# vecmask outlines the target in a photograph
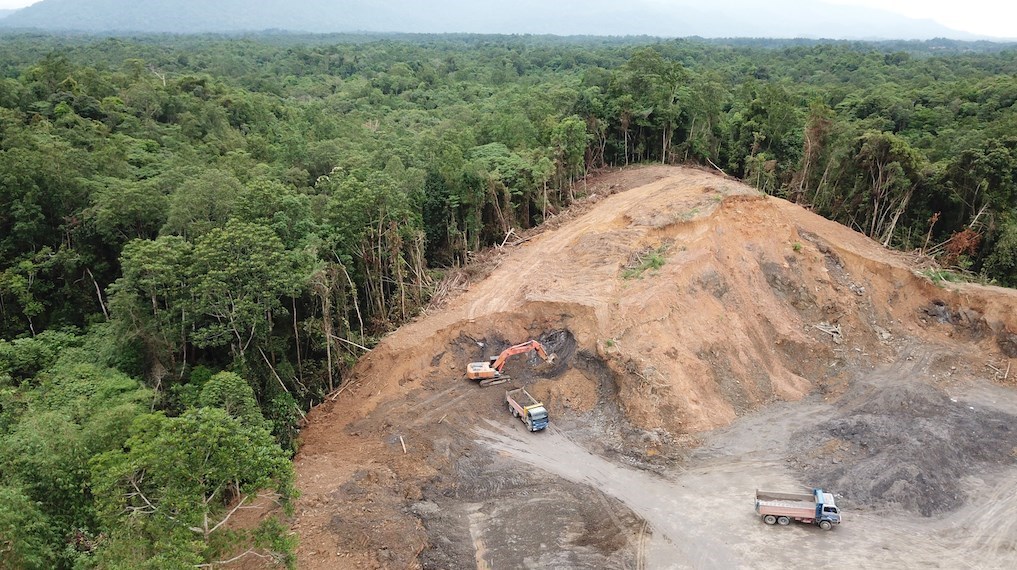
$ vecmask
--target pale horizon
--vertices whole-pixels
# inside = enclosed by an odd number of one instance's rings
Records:
[[[809,4],[816,6],[857,6],[878,9],[911,18],[930,20],[954,30],[971,34],[999,39],[1017,39],[1017,2],[1004,3],[997,0],[971,0],[961,3],[955,1],[937,0],[803,0],[802,5]],[[43,0],[0,0],[0,9],[20,9],[37,3]],[[734,12],[741,0],[714,0],[708,4],[715,9],[723,9],[727,4]],[[652,0],[663,5],[697,5],[689,0]]]

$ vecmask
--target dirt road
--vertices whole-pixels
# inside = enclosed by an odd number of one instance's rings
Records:
[[[866,508],[841,499],[844,523],[828,533],[810,525],[797,524],[786,528],[764,526],[752,510],[754,489],[802,490],[800,475],[789,466],[789,437],[835,414],[836,405],[810,401],[794,404],[781,404],[739,419],[728,428],[707,435],[702,446],[680,467],[662,475],[613,462],[589,451],[560,429],[549,429],[546,433],[530,434],[514,426],[494,422],[477,429],[478,441],[493,451],[574,482],[596,488],[624,504],[648,524],[649,542],[636,553],[650,569],[723,568],[790,568],[816,565],[816,556],[829,559],[830,564],[860,568],[1015,568],[1017,559],[1017,465],[984,474],[973,467],[973,475],[960,482],[966,500],[964,508],[940,517],[922,517],[914,513],[896,512],[890,507]],[[986,403],[989,396],[996,409],[1017,413],[1017,394],[978,382],[953,385],[952,397],[963,403]]]

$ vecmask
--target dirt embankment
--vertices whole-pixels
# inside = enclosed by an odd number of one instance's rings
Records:
[[[503,386],[485,389],[463,379],[466,362],[483,360],[513,343],[539,337],[558,353],[554,368],[537,372],[530,356],[513,357],[505,371],[547,404],[556,434],[613,463],[670,478],[684,469],[691,449],[709,433],[769,404],[812,398],[843,403],[843,412],[789,442],[801,482],[840,483],[857,501],[935,490],[942,510],[953,507],[946,495],[961,495],[956,471],[914,485],[915,474],[936,469],[931,463],[894,471],[894,456],[955,440],[954,434],[990,427],[1004,416],[975,425],[950,401],[921,390],[885,393],[871,370],[899,362],[902,346],[935,346],[959,352],[949,365],[970,371],[980,367],[973,354],[1002,368],[1017,352],[1017,295],[1010,291],[972,286],[940,287],[913,272],[907,258],[888,251],[860,235],[781,200],[765,197],[743,184],[697,170],[656,166],[611,173],[592,185],[594,197],[518,245],[489,255],[486,276],[441,308],[393,333],[359,363],[347,390],[311,413],[296,463],[301,498],[293,527],[301,537],[300,568],[634,567],[644,562],[657,519],[570,472],[553,474],[478,442],[478,427],[494,422],[519,430],[505,411]],[[945,428],[933,418],[925,436],[899,442],[881,418],[894,415],[898,405],[911,406],[920,415],[949,417]],[[975,453],[990,457],[1005,452],[1005,432],[989,443],[964,438],[964,451],[929,460],[958,466]],[[876,384],[868,393],[857,380],[864,375]],[[873,481],[868,487],[849,484],[866,476]]]

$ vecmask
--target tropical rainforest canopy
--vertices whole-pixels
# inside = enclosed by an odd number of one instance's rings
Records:
[[[423,308],[441,278],[485,246],[502,243],[510,230],[537,226],[583,194],[582,178],[600,169],[643,163],[688,163],[719,170],[865,233],[885,245],[935,257],[952,275],[1017,286],[1017,49],[983,42],[868,43],[744,40],[726,41],[479,36],[276,36],[186,36],[123,37],[8,35],[0,38],[0,566],[30,568],[194,568],[248,553],[292,566],[293,539],[278,519],[241,532],[228,523],[239,507],[270,499],[286,507],[294,497],[291,455],[303,411],[341,386],[354,361],[381,336]]]

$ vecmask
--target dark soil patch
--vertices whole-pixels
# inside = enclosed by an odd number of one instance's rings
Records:
[[[890,508],[895,505],[908,511],[928,516],[957,509],[965,500],[961,488],[962,478],[972,473],[1017,464],[1012,453],[1017,436],[1017,417],[952,399],[935,387],[917,383],[880,386],[860,385],[845,395],[842,410],[832,419],[792,435],[790,444],[794,460],[809,484],[836,492],[855,504],[876,508]]]

